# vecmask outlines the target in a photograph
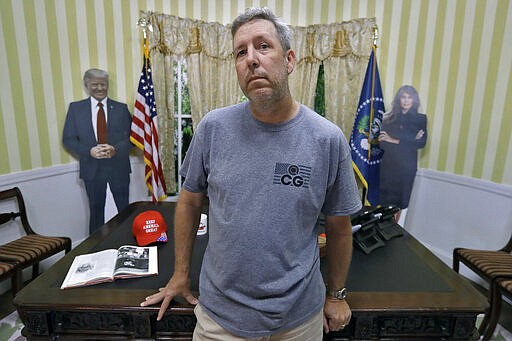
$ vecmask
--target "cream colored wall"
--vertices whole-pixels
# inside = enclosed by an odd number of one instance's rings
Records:
[[[140,10],[152,10],[191,18],[227,23],[247,6],[267,5],[292,25],[306,25],[346,20],[361,17],[376,17],[380,32],[378,59],[386,105],[388,109],[396,89],[403,84],[411,84],[419,90],[423,111],[428,115],[430,135],[428,145],[421,153],[420,167],[512,185],[512,116],[510,112],[512,105],[512,46],[506,43],[512,35],[512,3],[508,0],[344,0],[296,0],[238,0],[104,0],[0,0],[0,175],[69,163],[73,161],[61,146],[61,131],[69,102],[85,97],[81,82],[82,73],[90,67],[106,68],[111,74],[111,96],[127,103],[132,108],[141,65],[140,34],[136,26]]]

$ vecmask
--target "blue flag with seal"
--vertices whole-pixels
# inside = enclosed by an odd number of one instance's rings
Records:
[[[363,185],[363,196],[362,200],[365,205],[377,206],[379,202],[380,172],[380,164],[383,152],[379,145],[379,135],[382,124],[382,120],[385,109],[382,91],[375,53],[376,47],[374,46],[369,60],[357,110],[356,116],[350,140],[350,145],[354,171]]]

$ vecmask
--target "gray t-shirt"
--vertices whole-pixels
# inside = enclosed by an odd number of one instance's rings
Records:
[[[361,203],[353,173],[350,151],[345,138],[338,127],[301,104],[299,113],[287,123],[273,125],[262,123],[252,116],[247,102],[209,112],[198,125],[186,156],[181,175],[185,177],[184,187],[187,191],[208,193],[209,199],[209,243],[205,252],[200,279],[200,303],[215,321],[234,334],[244,337],[260,337],[295,327],[308,320],[322,308],[325,298],[325,286],[321,275],[316,222],[321,211],[326,215],[349,215],[359,210]]]

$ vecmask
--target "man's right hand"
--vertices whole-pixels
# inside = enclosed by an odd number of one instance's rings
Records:
[[[189,276],[193,245],[196,237],[199,225],[202,205],[204,194],[190,192],[183,188],[180,193],[175,212],[174,230],[175,248],[174,252],[175,256],[174,273],[165,288],[160,288],[158,293],[146,297],[144,302],[140,305],[144,307],[162,302],[157,317],[158,321],[162,319],[173,298],[180,296],[186,299],[191,304],[195,306],[198,302],[197,298],[193,296],[190,290],[190,283]]]
[[[112,145],[106,144],[99,144],[93,147],[92,147],[90,151],[90,155],[94,158],[98,159],[111,158],[116,154],[116,149]]]
[[[104,144],[100,144],[95,146],[90,149],[90,154],[93,158],[98,159],[102,159],[107,158],[109,157],[107,149]]]
[[[148,306],[162,302],[157,317],[157,321],[160,321],[164,315],[165,312],[169,306],[173,298],[179,296],[184,297],[190,304],[195,305],[198,303],[198,299],[191,293],[190,289],[190,285],[189,281],[188,276],[184,275],[180,275],[175,273],[164,288],[160,288],[158,292],[150,296],[146,297],[144,301],[139,304],[143,307]]]

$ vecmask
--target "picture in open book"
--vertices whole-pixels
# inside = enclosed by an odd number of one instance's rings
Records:
[[[91,285],[103,282],[112,281],[119,278],[127,278],[156,275],[158,274],[158,267],[157,246],[142,247],[126,245],[122,246],[118,249],[110,249],[88,254],[76,256],[62,284],[61,289]]]

